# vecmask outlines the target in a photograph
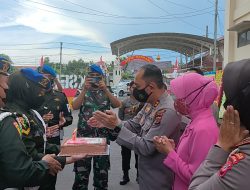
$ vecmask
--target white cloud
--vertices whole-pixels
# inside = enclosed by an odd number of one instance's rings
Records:
[[[92,41],[93,42],[98,43],[106,47],[108,43],[104,40],[103,36],[99,33],[99,31],[95,29],[88,25],[88,26],[80,22],[75,19],[48,12],[41,10],[35,8],[35,9],[31,10],[30,8],[28,12],[26,8],[23,10],[21,15],[17,16],[16,23],[22,25],[34,28],[36,30],[43,33],[48,33],[62,35],[66,35],[70,36],[86,38]],[[54,9],[46,7],[46,10],[55,12],[55,11]],[[36,5],[37,8],[43,9],[45,8],[41,5]],[[28,4],[22,1],[22,2],[19,3],[22,3],[24,6]],[[43,3],[43,1],[39,1],[39,3]],[[57,10],[56,11],[56,12],[62,13]]]

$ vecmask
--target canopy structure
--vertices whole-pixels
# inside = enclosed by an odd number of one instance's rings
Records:
[[[118,56],[118,57],[129,52],[136,51],[134,50],[153,48],[171,50],[182,54],[189,57],[209,51],[213,47],[213,43],[214,43],[213,39],[201,36],[189,34],[179,33],[147,33],[149,34],[144,34],[132,36],[115,41],[111,43],[112,54]]]

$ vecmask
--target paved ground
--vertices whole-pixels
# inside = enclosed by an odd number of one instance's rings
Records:
[[[139,190],[138,185],[135,180],[136,178],[136,171],[134,167],[134,156],[132,156],[131,165],[130,176],[130,180],[131,180],[127,185],[123,186],[119,185],[119,181],[120,181],[122,177],[121,160],[120,146],[118,145],[114,142],[112,142],[111,145],[111,150],[110,154],[111,160],[111,169],[109,173],[109,190]],[[56,188],[58,190],[71,190],[74,179],[74,173],[71,171],[73,170],[72,165],[67,165],[62,172],[59,173]],[[65,137],[67,137],[71,136],[73,129],[76,128],[78,118],[77,113],[78,115],[78,111],[74,111],[73,114],[74,120],[73,124],[69,127],[65,129]],[[89,190],[93,190],[93,185],[92,187],[93,182],[92,177],[93,179],[93,174],[91,174],[89,186]]]

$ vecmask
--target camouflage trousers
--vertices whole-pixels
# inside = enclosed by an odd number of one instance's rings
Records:
[[[72,190],[88,190],[89,175],[90,175],[92,163],[92,158],[93,160],[93,171],[94,175],[93,180],[93,185],[95,189],[96,190],[107,190],[108,188],[108,171],[110,167],[110,163],[109,156],[95,156],[95,157],[83,159],[84,160],[79,161],[74,164],[75,179]]]

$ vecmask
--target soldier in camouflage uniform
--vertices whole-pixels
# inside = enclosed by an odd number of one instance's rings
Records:
[[[110,109],[110,106],[114,107],[118,107],[122,104],[117,98],[113,96],[107,88],[103,80],[103,73],[99,66],[94,64],[90,66],[90,72],[87,77],[85,81],[84,88],[78,96],[73,102],[73,109],[80,109],[79,115],[79,119],[77,127],[77,137],[101,137],[106,138],[108,143],[116,139],[117,134],[111,130],[107,129],[96,129],[91,127],[87,124],[88,118],[92,117],[92,113],[98,110],[103,111]],[[93,156],[94,183],[93,185],[96,190],[104,190],[108,189],[108,171],[110,167],[109,155],[103,156]],[[73,186],[73,190],[87,190],[88,188],[89,174],[90,176],[92,156],[91,158],[86,158],[83,160],[76,162],[74,166],[75,176],[75,180]]]

